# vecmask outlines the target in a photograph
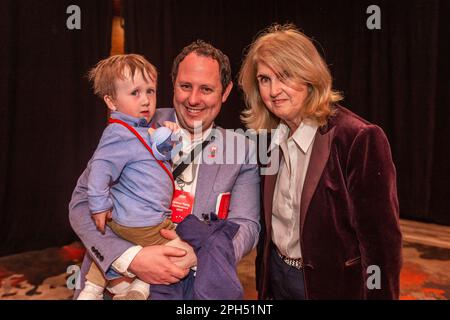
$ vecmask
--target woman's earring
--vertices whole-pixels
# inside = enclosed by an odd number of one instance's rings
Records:
[[[311,85],[308,84],[308,93],[311,93],[313,89]]]

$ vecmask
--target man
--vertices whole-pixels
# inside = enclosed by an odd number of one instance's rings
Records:
[[[175,167],[184,161],[185,157],[190,155],[192,150],[200,148],[201,152],[195,159],[219,158],[225,159],[226,148],[223,129],[214,130],[214,121],[231,91],[233,85],[231,81],[231,71],[228,58],[221,51],[202,41],[196,41],[183,49],[174,61],[172,75],[174,90],[173,104],[175,109],[158,109],[151,124],[156,125],[165,120],[177,121],[181,128],[184,136],[183,153],[174,159]],[[192,215],[202,219],[208,219],[211,212],[215,212],[219,200],[231,193],[228,220],[240,225],[232,242],[235,257],[237,262],[257,244],[259,229],[259,212],[260,208],[259,187],[260,179],[257,165],[249,163],[249,150],[245,150],[245,163],[226,164],[194,161],[183,170],[175,184],[178,191],[191,197],[193,201],[185,204]],[[85,195],[82,190],[75,190],[70,206],[70,221],[73,228],[87,249],[87,254],[83,263],[80,282],[84,283],[85,267],[93,260],[109,279],[116,272],[128,276],[136,276],[142,280],[151,284],[170,284],[178,282],[188,274],[190,268],[181,268],[173,263],[191,265],[195,262],[195,256],[192,260],[193,251],[188,244],[182,243],[187,250],[166,246],[156,246],[144,247],[136,246],[118,237],[108,227],[104,235],[97,231],[88,209]],[[160,233],[167,238],[176,241],[174,233],[164,230]],[[202,144],[205,140],[215,137],[213,142]],[[233,134],[238,140],[244,137]]]

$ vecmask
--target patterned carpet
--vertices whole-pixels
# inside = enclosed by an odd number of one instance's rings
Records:
[[[70,275],[67,271],[68,266],[81,264],[81,260],[86,250],[77,242],[60,248],[51,248],[40,251],[34,251],[0,258],[0,299],[29,300],[52,299],[71,299],[73,291],[68,289],[66,285],[66,280]]]
[[[76,242],[60,248],[50,248],[45,250],[29,252],[0,258],[0,299],[27,300],[56,299],[71,299],[73,291],[67,288],[66,283],[72,273],[67,268],[72,265],[80,265],[84,250],[80,243]],[[406,235],[403,248],[404,263],[401,275],[401,299],[408,300],[450,300],[450,242],[448,248],[446,243],[436,243],[440,246],[433,245],[431,241],[417,241],[411,236]],[[243,259],[238,268],[238,272],[245,289],[245,299],[252,300],[257,298],[255,287],[254,272],[254,265],[255,251]]]
[[[415,243],[411,243],[405,242],[403,248],[404,257],[405,257],[400,279],[401,287],[401,299],[406,300],[450,300],[450,249],[434,247]]]

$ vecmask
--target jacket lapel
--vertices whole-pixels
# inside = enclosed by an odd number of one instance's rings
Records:
[[[276,185],[277,173],[273,175],[266,175],[264,179],[264,188],[263,192],[264,198],[263,197],[264,213],[264,219],[267,239],[271,238],[271,232],[272,210],[273,202],[275,183]]]
[[[198,171],[197,184],[195,194],[195,200],[194,205],[193,212],[196,216],[201,217],[201,214],[204,213],[208,214],[211,212],[205,212],[206,208],[207,201],[209,198],[213,188],[213,185],[219,170],[219,165],[215,164],[200,164]]]
[[[208,209],[206,205],[213,189],[217,174],[219,173],[220,164],[214,163],[207,163],[212,160],[208,158],[211,148],[214,145],[216,148],[216,154],[222,153],[223,157],[222,159],[225,159],[225,149],[223,135],[223,129],[217,128],[220,133],[215,135],[215,139],[205,146],[202,152],[202,162],[199,166],[198,171],[197,183],[195,193],[195,200],[193,209],[193,213],[200,218],[202,213],[208,214],[211,212],[204,212]]]
[[[280,151],[279,147],[277,147],[271,151],[270,160],[267,166],[267,169],[271,167],[276,168],[274,174],[264,176],[263,185],[263,196],[264,219],[266,231],[266,234],[269,240],[271,237],[271,231],[272,211],[274,194],[276,182],[279,171],[279,167],[281,163],[282,159],[282,155]]]
[[[304,184],[301,197],[300,212],[300,234],[302,234],[304,224],[310,203],[329,157],[332,139],[335,127],[323,134],[318,130],[316,134],[310,159],[309,165],[307,170]]]

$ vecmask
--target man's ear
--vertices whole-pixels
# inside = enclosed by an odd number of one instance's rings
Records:
[[[222,103],[226,103],[225,102],[227,99],[233,87],[233,83],[231,80],[229,84],[227,87],[224,92],[222,96]]]
[[[111,111],[115,111],[117,110],[117,106],[116,108],[114,101],[112,97],[108,95],[105,95],[103,98],[103,99],[107,106]]]

